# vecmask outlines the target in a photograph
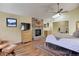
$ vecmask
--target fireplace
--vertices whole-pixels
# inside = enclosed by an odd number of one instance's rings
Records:
[[[35,32],[35,36],[41,36],[41,29],[36,29]]]

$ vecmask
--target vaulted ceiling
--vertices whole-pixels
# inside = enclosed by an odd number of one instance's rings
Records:
[[[18,15],[27,16],[31,16],[39,18],[46,18],[50,17],[55,13],[49,14],[49,10],[51,12],[56,12],[58,10],[57,5],[57,3],[0,3],[0,11],[14,14]],[[66,11],[69,11],[74,9],[78,7],[79,5],[78,3],[60,3],[60,8],[63,8],[65,12]]]

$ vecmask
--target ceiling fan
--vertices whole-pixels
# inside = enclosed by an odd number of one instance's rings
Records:
[[[58,3],[57,2],[58,10],[57,12],[48,12],[51,13],[67,13],[69,11],[63,11],[63,8],[60,8],[60,4]]]

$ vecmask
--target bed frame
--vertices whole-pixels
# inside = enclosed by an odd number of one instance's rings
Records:
[[[71,56],[79,56],[79,46],[78,42],[74,42],[71,38],[71,40],[66,39],[68,40],[65,39],[67,38],[58,40],[54,37],[56,36],[50,35],[46,38],[46,46],[50,47],[48,48],[54,48],[52,49],[59,50],[67,53],[66,54],[66,55]],[[77,48],[78,48],[78,49],[77,50]]]

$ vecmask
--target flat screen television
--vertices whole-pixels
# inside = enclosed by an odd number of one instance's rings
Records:
[[[8,24],[5,24],[9,27],[16,27],[17,25],[17,19],[13,18],[6,18],[6,23]]]
[[[24,30],[25,31],[30,29],[30,23],[21,23],[21,30]]]

